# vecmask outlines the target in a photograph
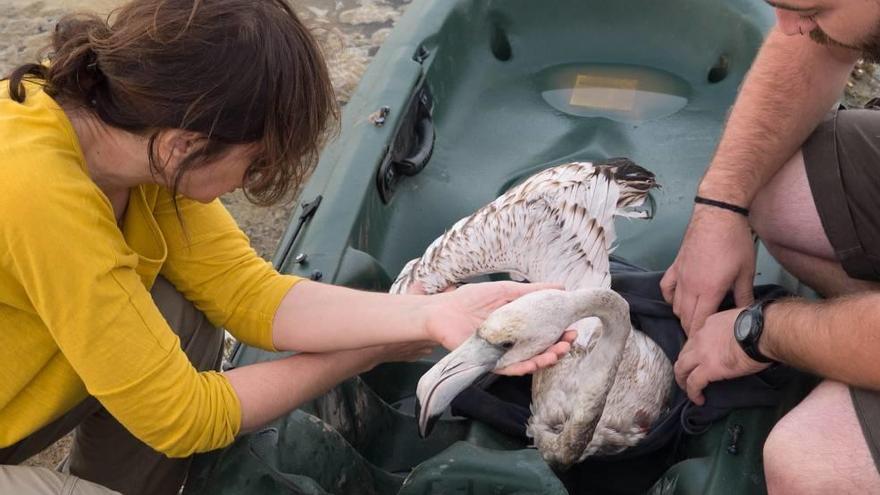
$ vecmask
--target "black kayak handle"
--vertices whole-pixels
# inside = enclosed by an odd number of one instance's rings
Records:
[[[393,162],[393,166],[396,172],[402,175],[411,176],[416,175],[424,169],[432,154],[435,137],[433,119],[427,114],[420,118],[415,127],[416,143],[410,155]]]
[[[431,159],[435,143],[436,131],[432,116],[433,100],[429,86],[423,80],[415,89],[405,109],[384,156],[378,167],[376,179],[378,191],[382,202],[388,204],[398,184],[406,177],[412,177],[422,172]]]

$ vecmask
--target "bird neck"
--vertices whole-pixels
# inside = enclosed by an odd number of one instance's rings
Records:
[[[592,439],[596,427],[603,413],[608,394],[614,384],[628,338],[632,329],[629,317],[629,307],[625,300],[615,292],[604,288],[571,292],[571,296],[574,300],[575,318],[579,319],[594,316],[600,319],[603,327],[599,339],[593,349],[577,365],[579,381],[577,403],[582,406],[574,409],[574,414],[565,425],[560,435],[560,445],[577,446],[576,452],[583,452]]]
[[[567,292],[571,304],[573,321],[591,317],[599,318],[606,330],[603,334],[602,338],[613,338],[620,335],[625,340],[630,328],[629,307],[625,299],[611,289],[603,288],[591,288]]]

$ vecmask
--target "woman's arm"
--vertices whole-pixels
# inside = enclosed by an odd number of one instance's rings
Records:
[[[467,298],[441,298],[439,303],[430,303],[438,296],[396,296],[368,293],[316,283],[301,283],[294,287],[306,287],[300,292],[306,296],[297,303],[288,300],[288,310],[296,311],[303,304],[319,299],[330,301],[326,306],[316,302],[316,307],[302,310],[307,317],[299,322],[309,331],[299,332],[294,324],[292,339],[299,335],[321,347],[335,347],[336,343],[327,339],[335,335],[347,343],[384,339],[411,339],[407,332],[417,327],[409,325],[401,315],[410,312],[431,314],[431,307],[455,327],[461,327],[468,335],[474,330],[466,330],[483,320],[476,313],[456,319],[454,314],[472,314],[455,307],[460,303],[472,309],[476,306],[467,302],[501,291],[513,296],[533,287],[503,282],[499,284],[476,284],[470,289],[458,288]],[[429,352],[431,348],[423,340],[332,352],[304,353],[274,361],[245,366],[224,373],[238,398],[241,406],[241,432],[250,431],[324,393],[341,381],[369,370],[382,362],[415,360]],[[495,373],[513,375],[522,375],[553,364],[569,350],[570,343],[576,336],[576,332],[567,332],[563,339],[544,353],[529,360],[514,364]],[[396,323],[382,326],[382,317],[403,321],[395,328]],[[362,325],[352,326],[358,317],[367,318]],[[368,307],[375,303],[384,304],[384,309]],[[461,342],[446,341],[453,347]],[[345,332],[346,326],[357,330]],[[330,330],[322,336],[321,329]],[[370,336],[374,329],[379,335]],[[489,306],[480,309],[490,312]],[[338,299],[320,299],[333,296]],[[350,334],[344,337],[338,336],[342,333]],[[404,298],[398,303],[393,299]],[[279,311],[279,318],[285,315]]]
[[[556,286],[548,284],[526,284],[511,282],[498,282],[467,285],[450,292],[434,295],[395,295],[367,292],[313,282],[304,281],[295,285],[283,298],[273,320],[273,345],[280,350],[293,350],[303,352],[324,352],[367,347],[375,345],[413,341],[433,341],[449,349],[454,348],[474,332],[480,323],[495,309],[527,293]]]
[[[224,373],[238,398],[241,406],[241,422],[240,433],[251,431],[294,409],[305,402],[321,395],[334,386],[346,379],[366,371],[385,360],[412,360],[422,353],[418,345],[405,346],[377,346],[363,349],[316,354],[300,354],[282,359],[240,367]]]
[[[470,335],[491,311],[525,293],[556,286],[507,282],[473,284],[451,292],[432,296],[371,293],[279,275],[268,262],[258,257],[232,218],[218,201],[207,205],[181,198],[179,205],[186,229],[182,227],[167,191],[159,191],[154,209],[168,246],[168,258],[161,272],[217,326],[223,326],[241,341],[263,349],[306,352],[329,352],[398,342],[431,341],[452,349]],[[536,367],[506,369],[505,373],[520,374]],[[541,368],[554,360],[546,356],[534,364]],[[567,351],[567,345],[554,350],[556,354]]]

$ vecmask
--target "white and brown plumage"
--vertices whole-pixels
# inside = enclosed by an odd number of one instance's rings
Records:
[[[506,272],[514,278],[536,282],[562,283],[567,291],[541,291],[524,297],[495,311],[472,338],[441,360],[421,378],[417,392],[420,403],[420,430],[423,434],[456,395],[483,374],[538,354],[555,342],[567,328],[577,328],[579,336],[571,352],[556,365],[535,373],[532,390],[532,415],[527,430],[547,462],[565,468],[591,455],[617,453],[639,442],[665,406],[672,383],[672,365],[656,344],[639,331],[631,330],[625,302],[610,290],[609,256],[615,242],[614,216],[644,217],[647,213],[634,209],[643,205],[655,184],[653,174],[623,158],[599,163],[575,162],[551,168],[534,175],[468,217],[462,219],[429,246],[421,258],[408,262],[391,288],[392,293],[419,292],[436,293],[477,275]]]

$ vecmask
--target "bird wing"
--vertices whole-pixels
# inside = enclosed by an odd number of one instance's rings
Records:
[[[568,289],[610,286],[609,262],[608,257],[616,237],[613,223],[619,191],[613,180],[605,171],[585,162],[576,162],[551,168],[535,174],[471,215],[460,220],[428,246],[422,258],[408,262],[391,288],[391,293],[401,293],[418,288],[420,292],[434,293],[473,276],[501,272],[512,273],[515,278],[538,282],[562,283]]]

